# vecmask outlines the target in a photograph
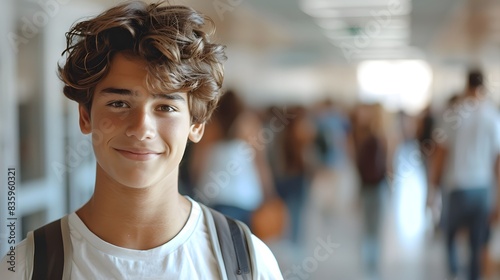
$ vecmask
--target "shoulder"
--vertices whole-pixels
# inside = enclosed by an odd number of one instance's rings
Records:
[[[279,280],[283,278],[276,260],[273,254],[266,244],[264,244],[261,240],[251,233],[247,226],[238,221],[237,223],[243,231],[242,232],[246,237],[249,250],[249,256],[251,260],[253,268],[253,272],[258,276],[254,279],[275,279]],[[217,235],[216,224],[222,225],[221,224],[220,218],[224,216],[218,212],[200,203],[200,205],[205,213],[204,218],[205,219],[213,220],[213,223],[209,220],[207,228],[209,235]],[[224,235],[225,244],[232,242],[231,233]],[[223,256],[216,252],[218,261],[223,261]],[[227,228],[228,232],[229,228]]]
[[[483,123],[487,123],[489,125],[485,127],[485,128],[494,135],[497,136],[500,132],[500,112],[493,102],[494,101],[492,101],[488,99],[484,99],[486,100],[482,100],[481,104],[482,108],[480,108],[480,113],[484,116],[479,120]]]
[[[274,255],[267,245],[254,235],[252,233],[252,240],[255,257],[254,260],[256,261],[255,265],[257,272],[258,279],[283,279],[279,266]]]

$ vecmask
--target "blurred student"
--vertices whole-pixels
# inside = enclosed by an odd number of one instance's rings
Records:
[[[433,123],[431,131],[427,133],[425,131],[426,129],[421,126],[427,126],[421,122],[419,133],[420,137],[419,139],[423,161],[424,161],[426,169],[427,195],[427,207],[431,212],[433,224],[436,231],[445,229],[447,214],[447,199],[448,197],[443,189],[439,188],[435,188],[432,182],[435,171],[435,164],[432,160],[436,160],[436,142],[431,133],[438,124],[439,119],[437,117],[431,122]],[[448,100],[443,112],[453,112],[458,109],[461,98],[461,94],[453,94]]]
[[[380,232],[383,214],[383,210],[384,192],[386,188],[386,178],[388,162],[388,147],[384,126],[384,110],[380,104],[362,105],[355,109],[353,119],[353,137],[354,141],[356,165],[360,181],[360,193],[363,218],[364,232],[362,248],[363,258],[366,272],[376,277],[379,272],[380,244]]]
[[[460,274],[455,243],[457,232],[462,229],[467,229],[469,237],[469,269],[467,279],[472,280],[480,279],[481,250],[485,242],[489,219],[498,215],[498,198],[493,208],[490,196],[496,184],[498,189],[500,182],[499,164],[500,160],[500,132],[498,112],[492,102],[485,94],[482,72],[475,70],[468,73],[467,86],[464,95],[457,104],[443,113],[443,119],[438,127],[444,130],[443,134],[436,138],[438,145],[435,156],[431,183],[433,187],[443,186],[447,195],[446,240],[449,272],[453,278]]]
[[[264,143],[258,143],[258,134],[262,127],[261,122],[258,115],[246,107],[240,97],[233,91],[229,90],[224,94],[219,102],[219,106],[215,112],[207,128],[207,132],[213,135],[210,143],[206,145],[206,157],[198,159],[200,167],[199,179],[195,193],[196,197],[222,213],[242,221],[251,226],[251,218],[253,213],[263,202],[272,188],[269,168],[265,159]]]
[[[316,147],[318,151],[320,164],[326,168],[339,171],[343,169],[347,163],[350,155],[349,144],[348,146],[349,135],[351,131],[351,126],[348,118],[339,111],[331,100],[327,99],[319,103],[314,109],[314,120],[316,124],[317,134],[315,141]]]
[[[317,131],[315,139],[315,146],[318,168],[313,183],[315,190],[315,197],[324,220],[327,224],[331,218],[335,204],[335,198],[339,190],[335,187],[345,184],[348,177],[348,168],[352,160],[351,125],[348,118],[336,104],[331,99],[325,99],[314,106],[312,113]]]
[[[285,201],[290,215],[289,240],[295,245],[299,245],[302,226],[302,217],[304,210],[304,206],[308,196],[308,188],[310,184],[313,172],[314,142],[316,134],[315,126],[307,109],[303,107],[294,107],[287,110],[288,114],[293,117],[289,118],[283,130],[277,139],[276,146],[272,154],[275,163],[273,167],[274,169],[276,189],[281,198]]]

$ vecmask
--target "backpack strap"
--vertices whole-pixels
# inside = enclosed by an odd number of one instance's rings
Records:
[[[38,229],[33,232],[34,249],[33,264],[33,269],[32,280],[55,279],[69,279],[71,274],[71,262],[72,250],[70,236],[69,232],[68,217],[66,216],[61,219],[57,220]]]
[[[246,242],[247,254],[249,258],[250,274],[250,279],[257,280],[258,278],[259,273],[258,272],[257,261],[255,253],[255,247],[252,239],[252,235],[253,235],[249,227],[244,223],[238,220],[233,220],[240,226],[238,227],[242,230],[242,234],[244,234]]]
[[[207,220],[209,232],[212,239],[214,249],[217,256],[221,255],[223,259],[218,261],[223,279],[234,280],[243,280],[252,279],[253,269],[252,263],[253,257],[251,250],[253,247],[249,236],[245,230],[245,225],[238,221],[228,217],[200,203]]]
[[[236,222],[236,221],[210,208],[209,209],[214,220],[218,238],[223,258],[228,279],[248,279],[248,275],[251,273],[250,266],[249,255],[246,237],[243,231]]]

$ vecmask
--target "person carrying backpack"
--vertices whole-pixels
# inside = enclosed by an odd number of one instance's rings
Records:
[[[355,150],[355,160],[360,182],[360,194],[363,218],[364,233],[362,250],[365,272],[370,275],[375,276],[379,274],[378,259],[380,258],[379,245],[380,239],[379,234],[382,221],[382,214],[384,194],[387,170],[387,140],[384,129],[383,122],[383,109],[381,105],[377,104],[373,105],[363,105],[357,108],[353,117],[353,134]]]
[[[178,170],[187,142],[198,142],[202,137],[205,125],[218,101],[223,79],[224,46],[211,42],[209,33],[203,32],[207,18],[188,7],[128,2],[112,8],[94,18],[77,23],[67,34],[66,63],[59,68],[59,75],[64,84],[64,95],[79,103],[79,124],[83,134],[90,134],[97,163],[94,194],[87,203],[75,212],[30,233],[26,239],[16,246],[16,272],[8,269],[7,257],[0,263],[0,279],[266,279],[283,279],[276,260],[267,246],[253,235],[243,223],[227,218],[178,192]]]

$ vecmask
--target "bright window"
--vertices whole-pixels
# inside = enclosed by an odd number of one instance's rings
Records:
[[[432,72],[430,67],[425,61],[417,60],[394,60],[384,61],[366,61],[361,63],[358,67],[358,81],[360,89],[360,100],[363,102],[380,102],[387,108],[391,110],[404,110],[410,113],[422,110],[426,105],[429,99],[431,80],[432,82]]]

